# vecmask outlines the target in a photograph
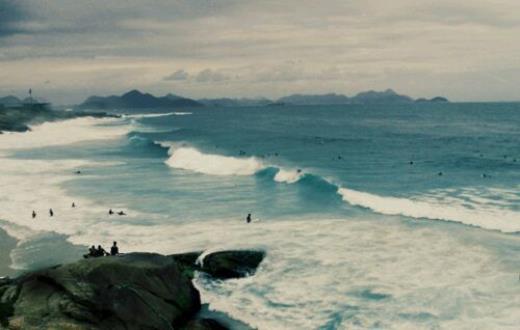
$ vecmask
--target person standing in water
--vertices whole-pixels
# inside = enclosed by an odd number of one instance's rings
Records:
[[[251,216],[251,214],[249,213],[246,218],[246,223],[250,223],[252,221]]]
[[[76,206],[74,202],[72,204],[72,208],[75,208]]]
[[[33,209],[32,213],[32,217],[33,219],[36,218],[36,213]]]
[[[54,213],[51,207],[49,210],[49,213],[50,217],[53,217]]]

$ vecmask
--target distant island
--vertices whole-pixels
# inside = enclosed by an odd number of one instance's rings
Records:
[[[189,107],[198,107],[203,106],[203,104],[191,99],[182,97],[172,94],[168,94],[160,98],[148,93],[143,93],[137,90],[132,90],[120,96],[113,95],[108,97],[92,96],[79,105],[78,108],[83,109],[132,109],[155,108]]]
[[[251,107],[274,106],[299,105],[337,105],[360,104],[388,104],[431,103],[450,102],[447,98],[438,96],[430,99],[424,98],[414,99],[411,97],[396,93],[393,89],[388,89],[384,91],[369,91],[361,92],[352,97],[341,94],[330,93],[326,94],[296,94],[285,96],[275,100],[261,97],[257,98],[204,98],[196,100],[171,94],[159,97],[153,95],[149,93],[144,93],[137,90],[133,90],[120,96],[111,95],[106,97],[98,96],[91,96],[78,106],[79,109],[120,109],[173,108],[198,107],[206,106],[211,107]]]

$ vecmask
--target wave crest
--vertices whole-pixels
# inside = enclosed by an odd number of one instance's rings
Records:
[[[176,149],[170,147],[169,153],[170,157],[166,162],[167,165],[174,168],[194,171],[200,173],[212,175],[226,176],[233,175],[246,176],[253,175],[257,172],[265,167],[265,165],[254,157],[244,158],[237,158],[233,157],[202,153],[195,148],[187,147],[183,147]]]

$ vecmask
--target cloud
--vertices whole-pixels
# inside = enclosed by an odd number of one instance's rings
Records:
[[[168,81],[184,81],[188,79],[190,74],[183,69],[179,69],[170,75],[163,78],[163,80]]]
[[[354,94],[361,89],[390,87],[414,95],[447,93],[451,99],[478,99],[484,94],[475,92],[478,88],[487,90],[486,97],[497,91],[496,79],[486,79],[476,82],[469,79],[479,73],[507,81],[508,88],[501,87],[497,97],[516,98],[515,79],[502,79],[505,73],[518,69],[517,55],[520,51],[520,44],[516,42],[520,33],[520,3],[516,0],[502,0],[499,5],[487,0],[456,2],[449,0],[396,0],[389,2],[378,0],[326,0],[319,2],[312,0],[199,0],[116,0],[94,1],[46,0],[0,0],[0,90],[24,89],[28,83],[35,84],[50,79],[53,92],[76,98],[93,87],[115,94],[128,86],[160,93],[172,86],[164,81],[176,81],[175,87],[192,96],[225,95],[229,93],[273,96],[281,92],[332,91]],[[165,77],[172,67],[182,68]]]
[[[200,71],[193,79],[197,82],[203,83],[212,82],[220,82],[231,79],[230,78],[230,77],[225,74],[222,73],[211,69],[207,69]]]
[[[13,0],[0,0],[0,38],[11,35],[16,33],[16,23],[21,20],[23,20],[25,16],[23,11],[18,1]]]

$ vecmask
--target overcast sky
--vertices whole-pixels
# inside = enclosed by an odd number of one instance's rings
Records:
[[[57,103],[79,102],[89,95],[119,94],[133,88],[158,94],[174,93],[191,97],[258,96],[276,97],[293,93],[318,93],[333,92],[351,95],[363,90],[391,88],[414,97],[444,95],[453,100],[520,100],[520,0],[322,0],[318,1],[294,0],[0,0],[0,95],[13,94],[23,97],[31,86],[35,93]]]

